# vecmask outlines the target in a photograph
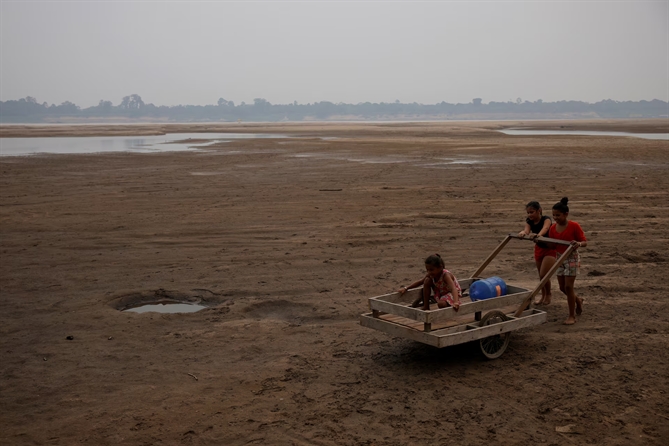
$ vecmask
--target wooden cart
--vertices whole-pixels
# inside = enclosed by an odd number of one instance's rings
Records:
[[[393,335],[417,341],[440,348],[478,340],[482,354],[489,359],[495,359],[503,354],[509,343],[511,331],[544,323],[547,317],[546,312],[531,307],[532,301],[566,258],[575,250],[576,246],[564,241],[539,236],[536,240],[569,246],[533,291],[507,283],[507,294],[500,297],[473,302],[467,297],[470,285],[480,278],[482,272],[507,244],[512,239],[523,239],[515,235],[508,235],[472,275],[469,279],[459,280],[463,293],[460,308],[457,312],[451,307],[440,309],[433,305],[427,310],[411,307],[411,303],[422,295],[422,287],[409,290],[402,295],[398,292],[390,294],[369,298],[371,313],[361,314],[360,325]]]

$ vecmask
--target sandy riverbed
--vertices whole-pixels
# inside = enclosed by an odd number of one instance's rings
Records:
[[[669,281],[669,142],[631,138],[555,136],[513,137],[493,131],[510,123],[455,123],[397,124],[178,125],[168,132],[248,131],[300,135],[301,139],[239,140],[191,153],[62,155],[0,158],[0,232],[2,236],[0,271],[0,442],[4,444],[168,444],[355,444],[378,445],[431,444],[665,444],[669,436]],[[508,232],[521,230],[525,202],[537,198],[547,209],[564,194],[571,198],[572,218],[581,223],[592,243],[582,252],[583,266],[576,290],[586,299],[585,310],[574,327],[563,326],[567,300],[556,290],[545,325],[513,333],[508,351],[497,361],[482,360],[475,344],[439,350],[360,327],[356,317],[367,309],[366,298],[392,291],[421,275],[423,257],[437,251],[457,276],[467,277]],[[515,242],[487,270],[523,287],[536,284],[531,243]],[[165,131],[165,125],[60,128],[1,126],[0,136],[155,134]],[[178,315],[121,313],[115,308],[156,295],[203,302],[211,308],[198,313]],[[666,132],[665,121],[568,122],[570,129]],[[524,122],[522,126],[546,129],[554,124]]]

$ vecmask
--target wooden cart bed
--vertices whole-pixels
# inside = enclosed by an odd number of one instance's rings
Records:
[[[525,310],[521,315],[516,317],[514,313],[532,291],[507,284],[508,294],[504,296],[475,302],[464,296],[459,311],[448,308],[439,309],[434,303],[428,312],[419,308],[413,308],[409,305],[422,293],[422,288],[411,289],[403,295],[395,293],[370,298],[369,302],[372,312],[361,315],[360,320],[361,325],[394,335],[411,339],[441,348],[511,331],[522,328],[540,324],[546,321],[546,313],[536,309]],[[492,309],[502,311],[509,320],[493,325],[480,327],[481,313]],[[475,279],[464,279],[460,283],[464,294]]]
[[[393,293],[369,298],[370,313],[360,315],[360,325],[393,335],[410,339],[440,348],[472,341],[480,340],[482,354],[491,359],[499,357],[506,349],[511,331],[544,323],[547,319],[546,312],[531,307],[531,301],[536,296],[566,258],[575,250],[576,246],[560,240],[538,237],[537,240],[569,246],[543,278],[534,290],[527,289],[507,284],[507,294],[500,297],[473,302],[467,296],[470,285],[477,280],[484,269],[512,238],[521,238],[510,234],[502,242],[474,273],[471,278],[459,281],[463,294],[460,307],[457,312],[451,307],[439,309],[434,303],[429,310],[411,307],[411,303],[422,295],[422,287],[409,290],[405,294]]]

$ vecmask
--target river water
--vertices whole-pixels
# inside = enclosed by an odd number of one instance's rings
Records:
[[[74,137],[4,138],[0,138],[0,156],[21,156],[39,154],[85,154],[111,152],[154,153],[176,151],[189,151],[205,149],[208,145],[239,139],[266,138],[284,138],[288,136],[275,134],[231,133],[176,133],[163,135],[139,136]],[[592,136],[615,136],[632,137],[657,140],[669,140],[669,133],[638,133],[597,131],[506,129],[499,131],[505,134],[514,136],[569,135]],[[198,141],[188,142],[189,139],[196,140],[209,140],[205,142]]]
[[[156,153],[160,152],[196,150],[205,148],[209,145],[236,139],[267,138],[283,138],[287,136],[271,134],[219,133],[176,133],[174,134],[142,136],[71,137],[6,138],[0,138],[0,156],[17,156],[32,155],[41,153],[52,154],[86,154],[104,152]],[[197,140],[211,140],[206,142],[187,142],[188,139]]]
[[[567,130],[536,130],[514,129],[507,129],[499,131],[502,133],[514,136],[561,135],[598,136],[617,136],[632,137],[656,140],[669,140],[669,133],[634,133],[624,132],[602,131],[589,131]]]

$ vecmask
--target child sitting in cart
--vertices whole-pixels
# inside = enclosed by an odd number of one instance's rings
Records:
[[[407,290],[419,287],[423,285],[423,294],[412,303],[412,307],[416,307],[420,306],[422,301],[423,310],[429,310],[431,295],[434,291],[433,301],[436,302],[439,308],[444,308],[450,306],[456,311],[459,309],[462,290],[455,276],[449,271],[445,267],[444,261],[439,254],[428,256],[425,261],[425,265],[427,273],[425,277],[415,282],[410,285],[399,289],[399,294],[404,294]]]

